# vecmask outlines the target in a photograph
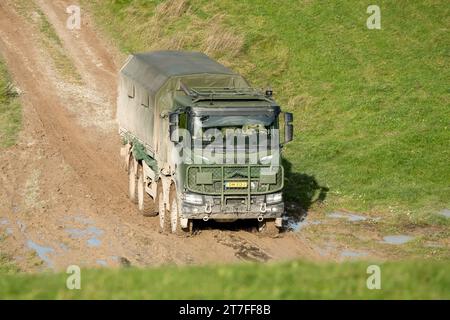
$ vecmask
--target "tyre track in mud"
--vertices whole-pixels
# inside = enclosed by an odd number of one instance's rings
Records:
[[[25,269],[34,269],[27,266],[26,251],[30,249],[30,241],[37,242],[50,246],[56,242],[63,245],[55,246],[44,258],[52,261],[50,266],[58,269],[70,264],[119,266],[121,260],[126,259],[134,265],[157,265],[165,263],[194,264],[217,262],[233,262],[242,260],[265,261],[272,259],[287,259],[299,257],[318,258],[315,250],[298,235],[288,234],[278,239],[263,237],[243,231],[204,231],[193,237],[182,238],[159,233],[157,218],[145,218],[138,215],[134,206],[128,201],[126,179],[118,157],[120,144],[114,120],[115,110],[115,78],[118,63],[123,57],[98,36],[88,15],[83,14],[81,31],[70,31],[64,26],[67,18],[65,8],[73,3],[63,0],[53,1],[35,0],[36,4],[54,28],[64,47],[65,51],[82,77],[82,85],[74,85],[62,80],[50,63],[51,57],[39,44],[40,34],[33,22],[18,14],[13,1],[1,1],[0,6],[0,48],[14,79],[24,93],[21,99],[24,105],[24,128],[18,145],[2,153],[1,181],[2,189],[8,190],[1,197],[1,217],[9,221],[13,236],[6,242],[24,262],[19,263]],[[86,242],[86,230],[90,230],[97,236],[101,235],[101,245],[93,246]],[[25,199],[30,193],[36,195],[28,208]],[[78,230],[82,235],[70,234],[68,230]],[[30,177],[36,177],[35,181],[30,181]]]

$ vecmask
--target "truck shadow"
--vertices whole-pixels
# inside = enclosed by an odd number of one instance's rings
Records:
[[[291,162],[283,158],[282,161],[285,173],[284,188],[283,196],[285,201],[286,209],[286,216],[283,228],[285,230],[289,230],[302,221],[307,217],[310,207],[314,204],[323,202],[327,195],[329,188],[320,185],[314,176],[303,173],[293,171]]]

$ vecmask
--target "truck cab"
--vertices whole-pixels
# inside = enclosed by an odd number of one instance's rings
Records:
[[[269,91],[264,93],[253,89],[217,88],[188,88],[184,86],[184,95],[180,95],[174,100],[177,106],[176,111],[171,113],[169,118],[171,142],[179,146],[180,154],[175,155],[174,159],[178,164],[177,184],[181,201],[180,216],[183,220],[201,219],[205,221],[212,219],[219,221],[232,221],[240,219],[253,219],[259,223],[260,227],[267,227],[267,223],[272,223],[281,228],[284,206],[282,193],[284,178],[284,171],[281,164],[280,119],[289,120],[284,128],[285,143],[292,138],[291,116],[283,117],[279,106],[272,98]]]

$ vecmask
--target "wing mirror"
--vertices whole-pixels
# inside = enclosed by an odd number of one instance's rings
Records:
[[[293,123],[292,125],[293,119],[293,114],[291,113],[286,112],[284,115],[285,127],[285,137],[284,142],[287,143],[293,140]]]

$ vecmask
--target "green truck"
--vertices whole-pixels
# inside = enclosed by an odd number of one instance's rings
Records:
[[[243,77],[199,52],[171,51],[156,51],[130,55],[119,73],[117,109],[117,118],[123,143],[121,152],[128,175],[130,200],[137,204],[139,212],[147,216],[159,216],[160,227],[164,232],[183,233],[191,231],[195,222],[212,220],[222,222],[229,222],[241,219],[252,219],[260,232],[280,229],[285,209],[282,195],[284,176],[280,152],[282,145],[293,139],[292,114],[281,112],[279,105],[274,101],[270,89],[263,91],[252,88]]]

